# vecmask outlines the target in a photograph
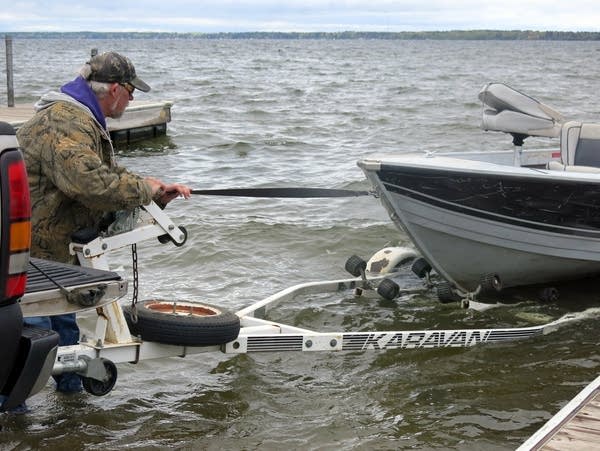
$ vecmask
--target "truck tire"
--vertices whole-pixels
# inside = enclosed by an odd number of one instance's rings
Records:
[[[207,304],[196,303],[181,301],[153,300],[147,300],[136,303],[136,319],[131,306],[125,306],[123,310],[127,323],[132,334],[139,337],[143,340],[167,344],[189,346],[207,346],[224,344],[237,338],[240,330],[240,320],[238,316],[227,310]]]

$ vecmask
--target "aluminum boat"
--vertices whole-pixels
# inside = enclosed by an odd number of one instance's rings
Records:
[[[471,293],[487,288],[512,287],[548,283],[600,274],[600,124],[565,121],[558,112],[533,98],[500,83],[489,83],[478,93],[483,105],[482,129],[510,133],[513,137],[514,150],[498,151],[432,153],[423,152],[373,156],[358,162],[395,224],[405,232],[432,268],[457,291]],[[560,141],[560,149],[523,149],[523,141],[530,136],[542,136]]]

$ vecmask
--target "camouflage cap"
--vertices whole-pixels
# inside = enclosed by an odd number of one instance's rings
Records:
[[[128,83],[141,91],[146,92],[150,91],[150,87],[136,75],[135,69],[131,61],[126,57],[114,52],[106,52],[93,57],[88,63],[91,67],[91,72],[89,79],[93,81],[112,83]]]

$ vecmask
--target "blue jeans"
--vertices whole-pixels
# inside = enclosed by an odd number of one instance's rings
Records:
[[[48,317],[32,317],[24,319],[24,323],[31,326],[55,330],[59,335],[59,346],[72,345],[77,344],[79,340],[80,331],[76,321],[76,316],[73,312],[72,314],[67,314]],[[64,373],[64,374],[53,376],[57,384],[57,391],[66,393],[77,392],[82,390],[81,380],[80,376],[75,373]]]

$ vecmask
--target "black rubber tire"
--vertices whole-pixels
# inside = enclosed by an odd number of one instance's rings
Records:
[[[116,366],[112,361],[102,358],[101,359],[103,364],[108,374],[108,378],[106,381],[102,381],[87,377],[81,377],[82,385],[86,392],[96,396],[103,396],[112,391],[117,380],[117,370]]]
[[[377,293],[383,298],[387,300],[393,300],[399,295],[400,289],[399,285],[395,282],[389,279],[382,279],[377,288]]]
[[[411,267],[412,272],[420,278],[424,278],[432,269],[431,265],[422,257],[418,257],[413,263]]]
[[[227,310],[207,304],[161,300],[148,300],[136,303],[137,321],[133,322],[132,307],[126,305],[123,309],[127,323],[132,334],[136,336],[140,336],[143,340],[175,345],[194,346],[205,346],[225,344],[237,338],[240,330],[240,320],[238,316]]]
[[[540,301],[545,302],[554,302],[558,301],[560,295],[559,294],[559,290],[554,287],[545,287],[540,291],[538,296],[539,296]]]
[[[497,274],[487,274],[481,277],[480,283],[482,292],[487,293],[498,293],[502,291],[502,284],[500,278]]]
[[[461,301],[461,297],[454,292],[452,286],[447,282],[441,282],[436,285],[436,294],[439,302],[444,303],[458,302]]]
[[[355,277],[359,277],[366,270],[367,262],[359,256],[353,255],[346,260],[345,270]]]

